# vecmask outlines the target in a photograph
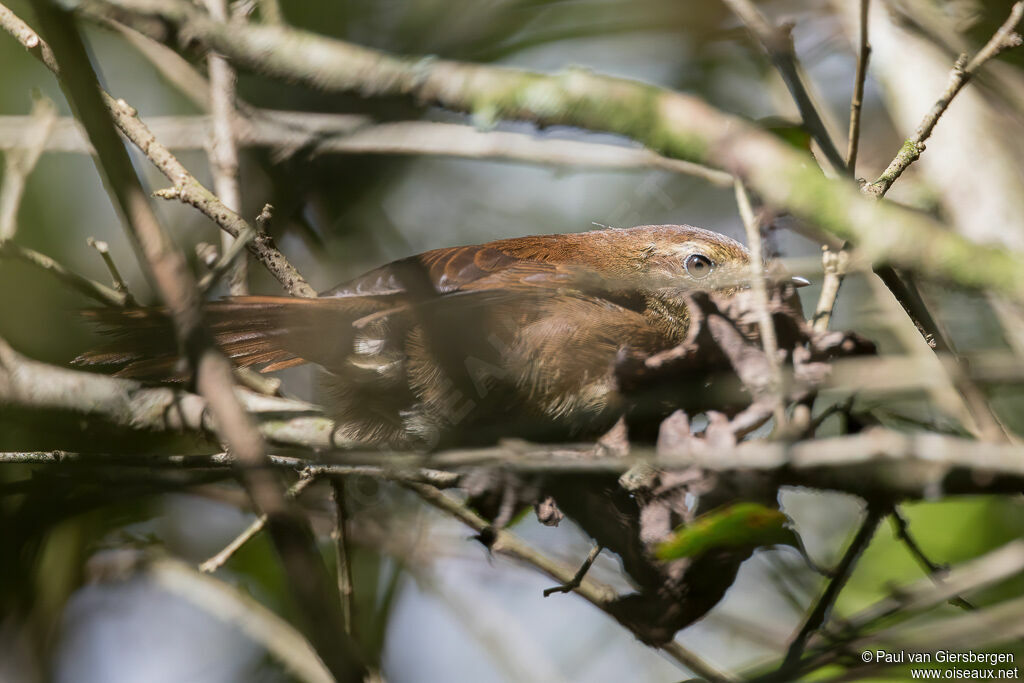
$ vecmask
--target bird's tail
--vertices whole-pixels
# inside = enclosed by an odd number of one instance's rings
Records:
[[[332,357],[351,344],[352,321],[371,310],[354,302],[330,298],[307,299],[269,296],[228,297],[205,305],[205,318],[218,345],[240,367],[258,366],[263,372],[283,369],[308,362],[330,365]],[[100,308],[84,311],[85,316],[100,325],[102,333],[110,337],[110,341],[75,358],[76,365],[100,367],[118,376],[162,380],[175,378],[178,352],[172,325],[166,309],[157,307],[128,308]]]

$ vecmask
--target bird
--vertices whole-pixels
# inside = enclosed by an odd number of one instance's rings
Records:
[[[691,308],[699,291],[729,297],[749,287],[751,254],[741,243],[717,232],[688,225],[647,225],[563,234],[534,235],[432,250],[388,263],[311,298],[280,296],[231,296],[204,304],[205,319],[218,345],[236,365],[269,372],[308,363],[322,367],[324,410],[336,421],[335,437],[370,448],[425,451],[493,444],[509,438],[541,442],[590,441],[626,425],[628,440],[656,437],[661,420],[681,406],[709,409],[707,377],[658,376],[662,384],[622,377],[624,362],[676,349],[701,328]],[[544,503],[558,512],[537,519],[555,525],[564,513],[603,549],[619,557],[636,590],[608,604],[608,612],[646,642],[660,645],[715,606],[731,584],[751,548],[730,549],[699,558],[663,562],[652,554],[652,544],[684,518],[684,495],[663,499],[634,493],[621,485],[615,472],[527,475],[483,469],[462,481],[468,505],[497,529],[512,523],[524,508]],[[75,364],[105,369],[118,376],[163,381],[181,374],[170,319],[160,307],[90,309],[84,313],[111,334],[110,342],[76,357]],[[715,373],[711,359],[697,362],[701,372]],[[477,538],[487,546],[496,536],[485,531]]]
[[[394,448],[434,448],[485,444],[511,437],[541,441],[583,439],[604,433],[622,416],[628,402],[615,377],[616,360],[624,353],[653,354],[673,348],[683,340],[691,323],[686,297],[696,291],[735,292],[751,263],[751,254],[741,243],[717,232],[688,225],[647,225],[563,234],[542,234],[432,250],[386,264],[311,298],[257,295],[228,297],[206,303],[205,317],[219,346],[236,365],[270,372],[306,363],[322,367],[325,408],[338,423],[341,437],[370,446]],[[157,307],[91,309],[85,313],[111,335],[109,342],[74,359],[77,365],[104,368],[118,376],[162,380],[174,375],[176,351],[167,314]]]

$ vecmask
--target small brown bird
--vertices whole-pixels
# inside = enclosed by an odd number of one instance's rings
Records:
[[[735,287],[751,257],[741,244],[720,234],[691,226],[663,225],[498,240],[478,245],[433,250],[382,266],[311,299],[270,296],[231,297],[206,305],[207,319],[219,344],[237,365],[270,371],[309,362],[326,369],[327,404],[346,437],[382,446],[433,447],[492,442],[499,438],[559,439],[591,437],[608,429],[625,410],[613,367],[624,350],[651,354],[677,346],[689,327],[686,293]],[[78,364],[113,366],[119,376],[166,379],[172,373],[175,352],[165,315],[155,308],[93,310],[89,313],[117,337],[109,345],[76,358]]]

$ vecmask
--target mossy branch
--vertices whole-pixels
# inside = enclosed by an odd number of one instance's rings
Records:
[[[699,98],[631,80],[604,76],[577,68],[550,75],[516,69],[419,57],[401,57],[290,27],[247,24],[224,26],[190,3],[173,0],[93,0],[82,5],[85,12],[102,15],[115,11],[158,16],[229,59],[238,67],[323,90],[357,93],[367,97],[405,95],[420,101],[471,114],[482,126],[501,119],[532,121],[540,126],[565,125],[627,136],[664,155],[732,172],[767,202],[861,247],[863,254],[877,263],[890,263],[971,288],[986,288],[1017,299],[1024,298],[1024,255],[978,245],[946,229],[935,220],[895,206],[873,202],[850,181],[825,179],[809,154],[793,148],[746,121],[713,108]]]

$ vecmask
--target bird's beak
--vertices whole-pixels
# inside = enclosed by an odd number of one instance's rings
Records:
[[[812,283],[808,279],[798,276],[791,277],[791,281],[794,286],[798,288],[808,286]]]

